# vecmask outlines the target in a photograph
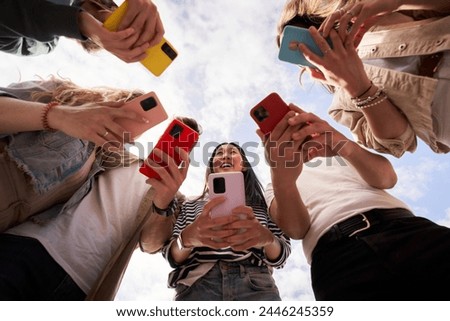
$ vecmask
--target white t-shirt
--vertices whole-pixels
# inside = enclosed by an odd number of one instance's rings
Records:
[[[122,167],[107,171],[97,178],[92,189],[77,206],[59,215],[54,219],[42,226],[29,222],[24,223],[8,231],[8,233],[35,238],[40,241],[50,254],[73,279],[84,292],[88,293],[110,258],[121,242],[130,236],[134,231],[137,225],[136,216],[140,203],[150,186],[145,183],[146,179],[138,170],[138,161],[127,167]]]
[[[297,181],[297,185],[302,199],[309,212],[311,219],[311,225],[302,243],[304,252],[309,263],[311,262],[311,254],[320,237],[326,232],[335,224],[344,220],[356,214],[361,213],[376,208],[404,208],[409,209],[406,204],[384,191],[370,186],[364,181],[354,168],[339,157],[333,157],[331,158],[317,158],[308,163],[303,166],[303,170]],[[266,190],[266,201],[270,204],[274,197],[273,189],[270,183]]]

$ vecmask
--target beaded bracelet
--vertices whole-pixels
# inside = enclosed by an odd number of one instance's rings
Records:
[[[352,102],[355,104],[356,108],[357,107],[363,106],[372,102],[379,98],[380,96],[384,94],[384,91],[381,89],[383,88],[378,88],[375,94],[369,96],[364,99],[357,99]]]
[[[379,100],[372,103],[360,105],[355,106],[360,109],[364,109],[367,108],[372,107],[379,104],[387,99],[388,97],[387,95],[383,93],[383,95]]]
[[[45,131],[55,131],[55,129],[54,129],[49,126],[48,119],[48,114],[51,109],[56,106],[60,104],[59,103],[55,101],[51,101],[53,102],[48,103],[42,110],[41,120],[42,126]]]

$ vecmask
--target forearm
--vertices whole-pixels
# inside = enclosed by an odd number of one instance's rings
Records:
[[[266,256],[266,258],[270,261],[275,261],[280,257],[282,250],[281,244],[277,237],[276,236],[272,234],[273,236],[273,241],[269,244],[265,246],[264,247],[264,252]]]
[[[176,240],[172,242],[170,249],[170,254],[173,260],[176,264],[182,264],[188,258],[191,253],[193,249],[193,245],[189,243],[188,239],[183,237],[182,236],[185,248],[184,249],[180,249],[178,245]],[[182,231],[179,233],[181,234],[184,232]]]
[[[388,189],[394,187],[397,181],[397,176],[391,163],[384,157],[380,155],[372,153],[361,147],[356,143],[352,141],[348,141],[340,153],[340,154],[348,163],[354,167],[362,178],[372,187],[382,189]]]
[[[7,97],[0,97],[0,104],[1,108],[0,119],[0,133],[12,133],[30,131],[43,130],[42,115],[45,104],[36,102],[25,101],[18,99]]]
[[[174,223],[173,221],[173,217],[166,217],[153,213],[152,213],[145,224],[141,233],[140,240],[141,249],[146,252],[152,254],[158,252],[162,248],[166,241],[170,239]]]
[[[278,182],[273,179],[274,198],[270,206],[270,215],[273,220],[284,233],[293,239],[303,239],[309,229],[310,223],[310,218],[309,213],[301,198],[299,191],[295,183],[287,184],[284,182]]]
[[[365,107],[358,109],[363,113],[374,136],[381,139],[394,139],[400,137],[406,130],[409,125],[408,121],[404,114],[391,102],[384,92],[381,92],[378,98],[368,103]],[[375,97],[380,88],[375,85],[370,85],[368,90],[361,88],[367,88],[367,84],[365,87],[357,86],[347,87],[347,93],[352,97],[357,97],[357,101],[363,101],[371,97]]]
[[[449,1],[441,0],[400,0],[399,3],[399,10],[431,10],[445,12],[449,12],[450,10],[450,5]]]

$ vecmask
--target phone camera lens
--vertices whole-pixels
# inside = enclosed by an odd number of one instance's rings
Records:
[[[254,115],[259,122],[261,122],[265,120],[265,119],[269,117],[269,112],[263,106],[259,106],[259,107],[255,109],[254,114]]]
[[[183,127],[177,124],[175,124],[172,128],[169,133],[173,138],[178,138],[182,132],[183,131]]]
[[[157,106],[157,103],[154,97],[150,97],[146,99],[141,101],[140,104],[142,108],[144,111],[148,111],[152,109]]]
[[[165,43],[161,46],[162,51],[172,60],[173,60],[177,57],[177,53],[173,49],[167,42],[163,42]]]
[[[213,179],[213,185],[214,193],[218,194],[222,194],[225,193],[225,179],[222,177],[218,177]]]

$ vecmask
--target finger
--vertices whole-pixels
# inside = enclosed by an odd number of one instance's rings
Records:
[[[269,139],[272,141],[276,141],[280,140],[280,139],[289,127],[290,127],[288,123],[288,119],[294,115],[295,115],[295,112],[291,111],[290,110],[274,128],[270,134]]]
[[[134,45],[139,46],[145,43],[149,43],[150,41],[154,36],[156,24],[154,17],[151,17],[151,18],[146,15],[140,15],[133,23],[133,27],[140,31],[139,39],[138,39]]]
[[[165,31],[164,27],[160,18],[159,14],[159,12],[156,20],[155,31],[153,37],[149,42],[149,46],[152,47],[160,43],[163,38]]]
[[[141,8],[139,5],[135,5],[134,6],[135,2],[131,1],[128,5],[127,9],[118,26],[118,30],[122,30],[130,27],[135,19],[139,15]]]
[[[210,213],[212,208],[224,202],[227,199],[223,196],[219,196],[219,197],[214,198],[207,202],[204,207],[203,210],[203,212],[199,215],[202,216],[209,216]]]

